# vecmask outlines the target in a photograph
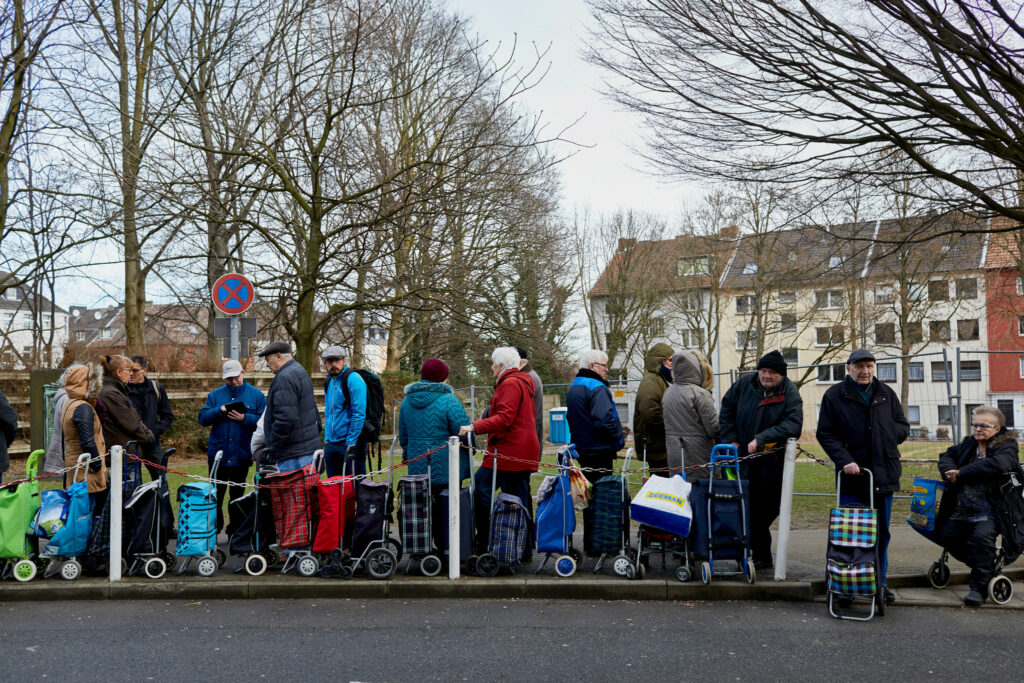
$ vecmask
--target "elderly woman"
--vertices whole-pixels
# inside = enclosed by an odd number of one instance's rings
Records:
[[[83,365],[76,362],[70,365],[62,374],[58,381],[59,388],[54,397],[53,430],[50,443],[46,449],[43,472],[48,473],[54,473],[60,471],[64,466],[65,459],[63,452],[63,446],[64,442],[61,419],[63,408],[68,399],[66,388],[66,378],[71,368]]]
[[[132,366],[130,359],[124,356],[105,356],[101,362],[103,369],[102,387],[99,394],[99,400],[102,405],[101,417],[103,429],[103,437],[108,449],[116,445],[124,448],[129,441],[138,441],[142,458],[151,455],[149,451],[156,441],[154,435],[143,423],[132,404],[128,392],[127,384]]]
[[[1004,416],[999,409],[981,405],[972,411],[972,435],[965,438],[960,445],[951,447],[940,456],[938,466],[946,485],[936,520],[939,543],[955,557],[970,566],[970,590],[964,600],[965,605],[976,606],[983,604],[996,559],[995,535],[1002,533],[993,509],[1001,505],[1000,484],[1005,481],[1007,474],[1019,468],[1017,434],[1006,429]]]
[[[434,450],[445,445],[448,438],[459,434],[460,427],[470,421],[460,401],[447,381],[449,370],[444,362],[436,358],[425,361],[421,369],[421,380],[406,386],[399,414],[398,434],[410,474],[426,474],[429,466],[433,499],[433,531],[437,547],[442,548],[448,508],[441,505],[441,493],[448,488],[448,449]],[[469,452],[463,449],[460,455],[460,481],[469,476]],[[431,451],[435,451],[428,458],[414,459]]]
[[[673,382],[666,391],[662,400],[662,412],[664,417],[668,463],[671,473],[679,472],[682,467],[707,465],[713,446],[718,442],[720,435],[718,416],[711,393],[705,388],[706,374],[700,356],[690,351],[681,351],[672,357]],[[709,479],[709,470],[705,467],[686,471],[687,480]]]
[[[75,365],[68,369],[64,376],[64,390],[67,396],[60,404],[60,412],[55,415],[55,425],[60,425],[62,437],[61,450],[64,468],[75,466],[80,455],[87,453],[92,457],[86,479],[93,509],[97,513],[104,503],[107,493],[107,474],[105,462],[101,456],[107,452],[100,419],[95,408],[101,385],[100,367],[93,365]]]
[[[460,436],[473,432],[488,435],[486,456],[474,479],[475,497],[474,506],[478,546],[487,546],[493,468],[497,468],[497,485],[504,493],[519,497],[532,519],[531,473],[538,470],[540,448],[535,427],[534,384],[530,376],[519,369],[521,360],[514,346],[494,349],[492,356],[492,372],[496,380],[494,393],[490,403],[488,416],[460,428]],[[531,528],[526,539],[526,555],[521,559],[525,563],[532,559],[533,533]]]

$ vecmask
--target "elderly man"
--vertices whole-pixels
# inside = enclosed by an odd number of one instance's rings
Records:
[[[148,454],[150,460],[163,466],[163,451],[160,442],[160,436],[168,430],[174,419],[173,412],[165,388],[158,382],[148,378],[148,359],[143,355],[131,355],[130,359],[132,364],[127,387],[130,400],[141,420],[153,434],[155,441]],[[147,465],[147,468],[154,479],[159,476],[160,471]]]
[[[568,391],[566,400],[568,424],[584,475],[589,481],[594,482],[611,472],[616,454],[624,445],[624,436],[622,426],[606,377],[608,372],[607,355],[600,350],[592,349],[581,354],[578,371]],[[594,517],[593,507],[588,507],[583,511],[584,532],[583,539],[585,552],[590,556],[600,555],[592,549],[592,540]],[[593,468],[599,471],[591,471],[586,468]]]
[[[846,475],[861,475],[861,468],[869,468],[873,475],[875,492],[874,501],[878,514],[880,558],[880,573],[882,585],[886,587],[887,551],[890,540],[889,524],[891,515],[893,492],[898,489],[902,470],[898,445],[909,436],[909,425],[895,392],[875,377],[875,357],[866,349],[857,349],[851,353],[846,365],[847,375],[844,381],[829,388],[823,395],[816,434],[818,441],[839,471]],[[869,491],[865,480],[855,484],[846,478],[840,504],[860,503],[866,506],[869,502]],[[884,597],[887,604],[892,604],[896,597],[885,587]]]
[[[245,382],[243,368],[237,360],[228,360],[222,367],[222,378],[225,384],[209,393],[206,402],[197,415],[200,425],[212,427],[208,442],[208,465],[211,469],[217,452],[223,451],[217,479],[225,482],[244,483],[252,463],[251,440],[258,421],[266,406],[266,399],[261,391]],[[224,530],[223,503],[228,484],[217,484],[217,532]],[[230,486],[230,501],[244,494],[243,486]],[[231,519],[225,532],[230,536],[239,520]]]
[[[366,415],[367,387],[362,377],[348,366],[347,353],[342,347],[332,345],[325,348],[321,355],[326,374],[324,385],[325,404],[324,423],[324,453],[327,476],[336,476],[345,473],[366,474],[366,444],[361,436]]]
[[[802,430],[803,416],[802,400],[795,385],[787,376],[788,366],[780,351],[770,351],[758,361],[756,374],[741,377],[731,386],[722,399],[719,420],[723,440],[736,446],[741,456],[762,452],[761,456],[741,462],[742,476],[749,481],[750,503],[751,545],[755,567],[759,571],[773,567],[770,527],[780,512],[784,444],[790,438],[799,438]]]
[[[323,446],[320,436],[321,423],[320,416],[315,400],[312,381],[306,370],[293,359],[289,343],[277,340],[265,347],[258,355],[264,358],[271,370],[276,375],[268,391],[264,423],[264,437],[267,451],[265,461],[269,465],[276,465],[280,472],[290,472],[301,468],[312,462],[313,454]]]

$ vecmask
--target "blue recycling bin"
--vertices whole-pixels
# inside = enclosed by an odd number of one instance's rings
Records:
[[[563,407],[549,409],[549,416],[550,431],[549,440],[552,444],[559,445],[567,445],[571,442],[569,428],[567,420],[567,408]]]

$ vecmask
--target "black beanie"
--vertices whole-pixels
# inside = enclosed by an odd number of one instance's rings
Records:
[[[764,368],[773,370],[784,376],[787,376],[787,364],[781,353],[777,350],[773,350],[764,355],[757,364],[757,370]]]

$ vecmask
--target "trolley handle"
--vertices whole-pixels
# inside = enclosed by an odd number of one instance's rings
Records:
[[[220,464],[223,457],[223,450],[218,450],[215,455],[213,464],[212,464],[209,476],[210,479],[216,479]]]
[[[73,484],[78,482],[77,477],[80,469],[83,473],[82,483],[87,480],[88,468],[88,464],[92,456],[88,452],[84,452],[78,457],[75,468],[73,472],[72,483]]]
[[[868,475],[869,507],[875,510],[874,497],[873,474],[871,470],[865,467],[860,467],[861,474],[865,473]],[[858,475],[850,475],[843,472],[842,468],[838,468],[836,474],[836,506],[840,507],[841,489],[841,481],[843,476],[860,476]]]

